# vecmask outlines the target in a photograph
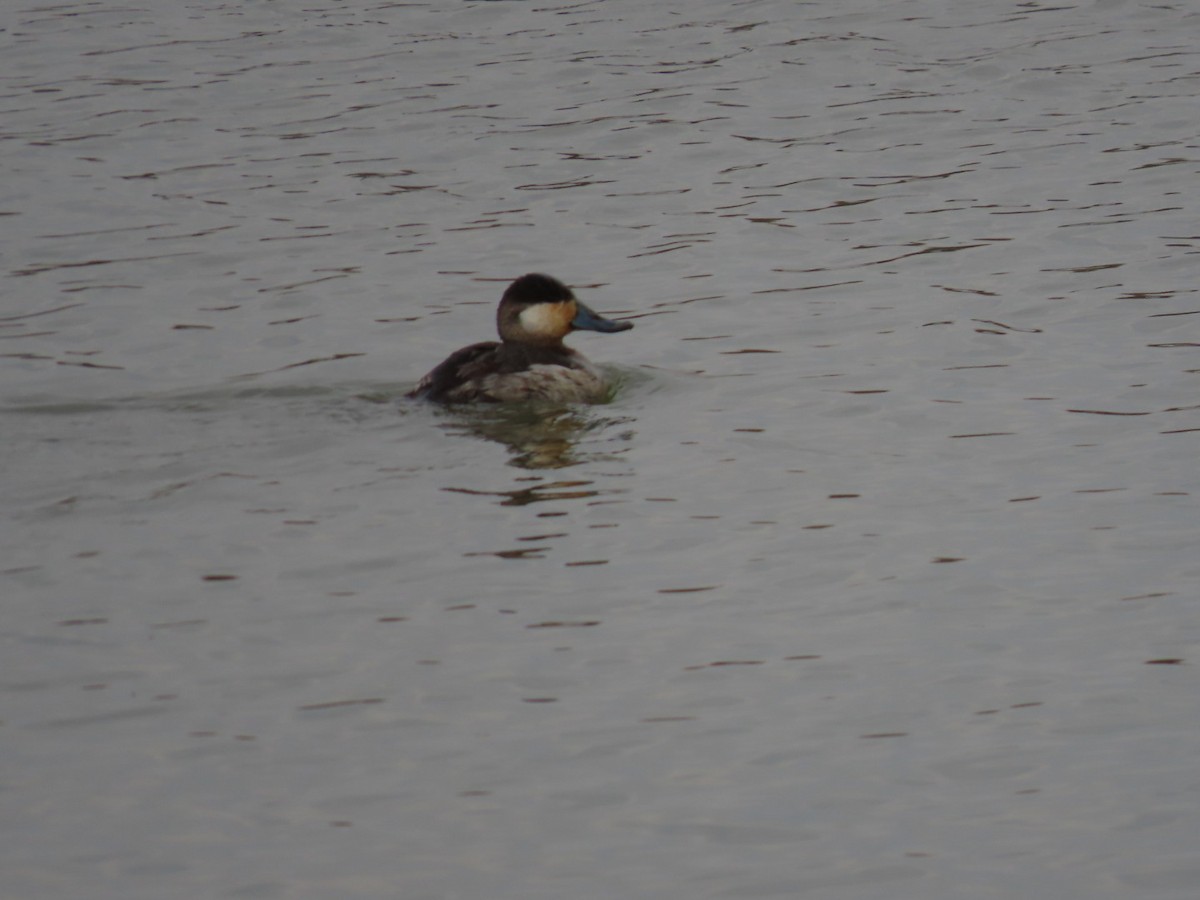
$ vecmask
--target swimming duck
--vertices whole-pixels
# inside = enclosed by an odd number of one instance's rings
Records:
[[[449,403],[479,401],[508,402],[527,400],[546,400],[556,402],[588,402],[602,399],[609,388],[601,372],[581,354],[563,344],[563,338],[575,329],[611,333],[632,329],[633,323],[603,318],[577,299],[565,284],[545,274],[527,274],[515,280],[504,292],[497,313],[497,328],[502,341],[477,343],[458,350],[422,378],[408,397]]]

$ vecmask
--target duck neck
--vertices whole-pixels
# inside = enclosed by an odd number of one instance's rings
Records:
[[[561,362],[564,357],[573,356],[573,351],[566,347],[560,339],[544,341],[534,342],[521,342],[503,341],[500,350],[501,355],[505,360],[526,365]]]

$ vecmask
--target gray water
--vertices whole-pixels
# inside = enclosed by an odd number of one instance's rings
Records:
[[[1200,439],[1199,14],[1186,3],[713,2],[28,2],[0,12],[2,600],[0,891],[4,897],[586,900],[694,898],[1192,900],[1200,883],[1200,659],[1197,448]],[[449,350],[492,336],[494,306],[507,280],[531,270],[566,279],[594,309],[637,322],[633,332],[571,339],[620,383],[610,405],[557,410],[441,411],[401,398]]]

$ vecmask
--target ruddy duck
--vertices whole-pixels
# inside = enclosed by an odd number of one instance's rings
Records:
[[[634,327],[631,322],[604,319],[577,299],[563,283],[545,274],[527,274],[515,280],[504,292],[497,313],[497,328],[502,341],[477,343],[458,350],[422,378],[408,397],[449,403],[479,401],[504,402],[539,400],[558,402],[588,402],[603,399],[608,387],[602,375],[583,355],[563,344],[563,337],[575,330],[590,330],[605,333],[620,332]]]

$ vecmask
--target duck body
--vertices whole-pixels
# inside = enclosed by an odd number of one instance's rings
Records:
[[[545,401],[562,403],[602,401],[610,388],[601,372],[581,354],[563,344],[563,338],[573,330],[588,330],[610,333],[632,329],[632,323],[603,318],[579,301],[563,283],[547,275],[529,274],[515,280],[504,293],[497,312],[497,327],[502,341],[473,344],[456,351],[427,374],[407,397],[445,403]]]

